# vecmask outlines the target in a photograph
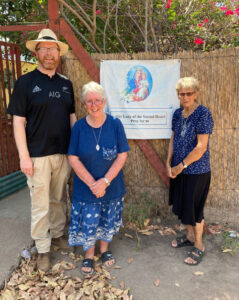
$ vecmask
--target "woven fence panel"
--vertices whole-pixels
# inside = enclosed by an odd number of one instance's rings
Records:
[[[181,59],[181,77],[188,76],[193,76],[199,79],[200,85],[200,91],[198,103],[207,106],[212,113],[214,121],[214,130],[210,140],[212,178],[210,190],[207,203],[207,215],[217,222],[222,220],[239,224],[239,180],[239,160],[238,156],[239,138],[238,120],[239,116],[238,111],[239,107],[238,100],[239,68],[238,58],[239,56],[239,49],[224,49],[206,53],[183,52],[171,57],[163,57],[156,53],[120,54],[95,54],[91,56],[99,68],[101,60],[126,60],[130,59],[139,60]],[[129,140],[131,150],[124,168],[125,180],[127,187],[126,203],[140,202],[143,194],[147,194],[147,198],[157,203],[160,209],[160,213],[165,216],[169,210],[167,205],[168,199],[168,190],[155,171],[133,140]],[[80,100],[81,87],[91,79],[79,61],[71,51],[63,58],[62,66],[64,74],[73,82],[76,102],[76,109],[78,118],[85,116],[86,112]],[[164,162],[166,161],[168,144],[168,140],[149,140],[152,146]]]

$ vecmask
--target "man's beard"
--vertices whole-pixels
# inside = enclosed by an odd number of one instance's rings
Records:
[[[58,59],[52,58],[50,61],[45,58],[41,59],[38,59],[39,63],[41,64],[44,69],[48,70],[52,70],[56,69],[59,63],[60,59],[60,58]]]

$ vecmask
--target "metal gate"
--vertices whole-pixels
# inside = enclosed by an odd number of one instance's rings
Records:
[[[12,116],[7,115],[6,111],[11,93],[16,80],[21,74],[20,47],[14,44],[4,42],[0,42],[0,198],[5,196],[12,192],[17,190],[26,184],[26,179],[24,175],[19,171],[19,160],[15,143],[13,133],[13,127]]]

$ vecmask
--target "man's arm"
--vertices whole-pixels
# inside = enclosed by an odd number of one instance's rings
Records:
[[[70,122],[71,128],[72,128],[77,120],[75,113],[71,113],[73,114],[70,114]]]
[[[13,122],[14,134],[15,140],[19,155],[20,161],[20,167],[22,172],[27,175],[33,176],[33,163],[31,158],[30,157],[29,152],[27,147],[26,134],[25,127],[26,119],[27,118],[14,115],[13,118]]]

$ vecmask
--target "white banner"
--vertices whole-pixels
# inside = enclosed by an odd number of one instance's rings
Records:
[[[128,139],[166,139],[171,137],[171,124],[173,112],[179,107],[179,101],[176,92],[175,86],[180,77],[180,60],[147,60],[137,61],[133,60],[121,61],[107,60],[101,62],[100,73],[100,81],[106,92],[107,98],[107,104],[106,111],[110,114],[118,118],[122,121]]]

